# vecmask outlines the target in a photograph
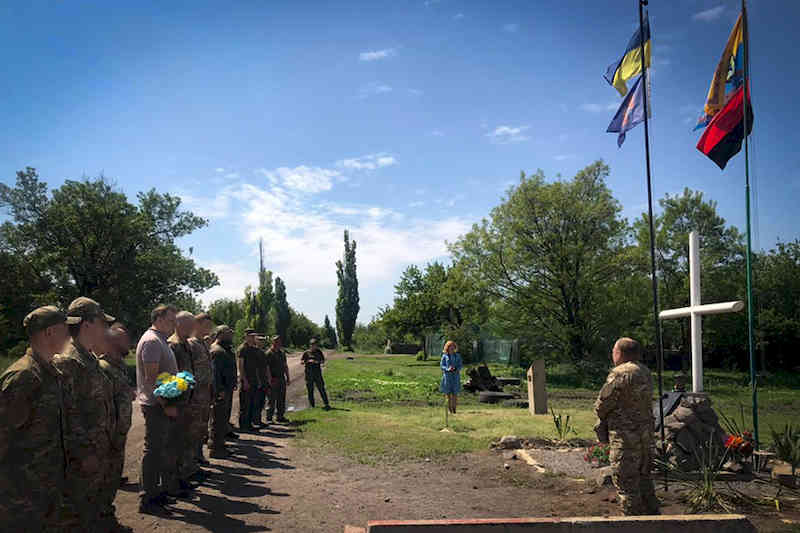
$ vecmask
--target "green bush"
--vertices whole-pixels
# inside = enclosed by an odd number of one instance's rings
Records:
[[[423,351],[419,351],[416,356],[416,360],[418,361],[422,361],[426,360],[426,357]]]

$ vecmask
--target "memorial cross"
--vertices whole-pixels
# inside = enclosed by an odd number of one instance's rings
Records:
[[[696,232],[689,232],[689,264],[690,286],[690,306],[681,308],[661,311],[658,316],[662,319],[672,319],[690,317],[691,337],[692,375],[693,392],[698,393],[703,391],[702,331],[701,319],[703,315],[720,314],[741,311],[744,307],[744,302],[738,301],[701,305],[699,246],[699,240]]]

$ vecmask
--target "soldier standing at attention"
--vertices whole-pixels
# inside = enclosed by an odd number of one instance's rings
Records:
[[[192,486],[189,482],[189,478],[195,475],[199,469],[196,459],[196,448],[193,444],[190,433],[192,412],[190,408],[194,391],[190,391],[187,398],[180,403],[178,415],[173,424],[168,446],[172,451],[170,455],[175,457],[179,491],[170,493],[171,496],[184,496],[186,495],[178,492],[192,490]],[[175,356],[178,371],[185,371],[191,373],[194,377],[195,371],[193,360],[194,356],[189,338],[193,332],[196,323],[194,315],[187,311],[181,311],[176,314],[175,332],[169,337],[168,342]]]
[[[68,316],[79,319],[79,323],[68,326],[71,339],[64,351],[53,359],[54,366],[62,373],[65,393],[65,417],[64,438],[67,458],[66,475],[66,488],[61,524],[67,529],[90,531],[112,527],[116,527],[113,508],[109,508],[103,494],[111,465],[108,459],[111,453],[111,438],[116,425],[112,382],[101,369],[95,353],[105,347],[108,326],[115,318],[105,314],[98,302],[86,297],[78,297],[68,307]]]
[[[249,431],[253,430],[252,421],[256,416],[257,402],[257,391],[261,386],[258,369],[260,350],[257,346],[257,332],[253,329],[249,328],[245,330],[245,341],[237,348],[237,359],[239,379],[239,431]]]
[[[138,343],[136,351],[137,397],[140,403],[145,423],[145,433],[140,475],[140,494],[139,513],[158,514],[168,513],[164,506],[172,502],[165,492],[177,489],[176,461],[174,457],[170,457],[168,448],[170,431],[178,414],[177,406],[167,405],[162,398],[154,397],[157,376],[163,371],[175,375],[178,371],[175,356],[168,343],[168,338],[175,330],[177,308],[171,305],[159,304],[151,313],[151,327],[143,334]]]
[[[266,405],[266,399],[271,380],[266,354],[264,350],[266,342],[266,337],[260,334],[257,338],[257,346],[259,350],[259,354],[257,362],[257,370],[261,387],[256,391],[255,406],[255,411],[253,415],[253,424],[263,428],[267,425],[262,418],[263,412]]]
[[[112,433],[111,446],[111,452],[109,458],[110,467],[107,473],[107,481],[103,504],[103,508],[114,510],[113,504],[117,492],[123,481],[123,473],[125,458],[125,447],[128,433],[132,423],[132,403],[135,399],[135,391],[130,382],[124,360],[131,347],[131,339],[125,327],[117,321],[107,330],[106,347],[99,359],[99,364],[101,369],[111,381],[113,385],[113,399],[115,414],[114,419],[116,423]]]
[[[226,325],[219,325],[215,330],[215,340],[210,349],[213,372],[214,396],[214,402],[211,407],[209,437],[209,455],[213,458],[226,458],[229,453],[225,446],[225,440],[230,431],[231,401],[237,378],[235,360],[232,351],[233,330]]]
[[[319,391],[323,401],[325,410],[330,410],[330,407],[322,374],[322,366],[325,361],[324,355],[318,344],[318,340],[314,338],[310,340],[310,348],[302,354],[301,362],[305,367],[305,374],[308,396],[308,401],[311,408],[315,407],[314,394],[314,385]]]
[[[52,357],[61,350],[69,338],[67,324],[77,324],[79,319],[67,316],[54,306],[39,307],[24,318],[23,325],[30,340],[30,346],[25,354],[0,375],[0,531],[39,531],[57,529],[65,485],[65,454],[63,438],[63,400],[60,374],[52,364]]]
[[[658,500],[655,495],[653,480],[651,476],[654,423],[651,409],[653,388],[650,370],[640,361],[642,351],[638,341],[624,337],[617,340],[612,351],[613,367],[595,403],[595,412],[598,419],[595,428],[599,441],[610,443],[610,460],[613,470],[612,479],[618,491],[621,506],[625,515],[660,514]]]
[[[208,313],[201,313],[195,316],[195,327],[191,341],[196,384],[190,405],[192,413],[191,426],[192,439],[196,448],[196,459],[199,465],[206,465],[210,464],[203,456],[203,444],[208,440],[208,429],[210,414],[210,408],[213,396],[213,377],[210,354],[204,340],[210,333],[213,323]]]
[[[269,376],[270,374],[270,385],[269,404],[267,414],[267,421],[271,422],[277,410],[277,422],[282,423],[289,422],[284,416],[286,408],[286,390],[287,386],[290,382],[289,372],[285,353],[281,348],[281,337],[276,335],[272,337],[272,342],[270,350],[266,354]]]

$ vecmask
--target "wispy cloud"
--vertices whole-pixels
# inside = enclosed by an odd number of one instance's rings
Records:
[[[219,167],[214,170],[218,173],[226,172],[225,171],[225,169],[221,167]]]
[[[581,105],[580,109],[584,111],[595,113],[606,111],[610,111],[618,109],[620,102],[612,102],[607,104],[587,103]]]
[[[393,90],[391,86],[378,82],[371,82],[364,85],[359,89],[359,97],[363,99],[371,96],[388,93]]]
[[[279,186],[289,190],[297,191],[303,193],[317,193],[330,190],[333,185],[333,180],[341,176],[340,171],[316,167],[311,167],[303,165],[294,168],[280,167],[273,170],[267,170],[261,169],[261,173],[269,179],[270,183],[274,186]]]
[[[423,201],[413,201],[408,204],[409,207],[414,208],[423,206],[426,203]]]
[[[239,177],[239,174],[236,172],[232,172],[225,174],[225,176],[223,177],[227,178],[234,179]]]
[[[389,48],[380,50],[372,51],[361,52],[359,55],[359,60],[365,62],[375,61],[388,58],[396,54],[396,48]]]
[[[397,162],[396,158],[386,153],[378,153],[374,154],[370,154],[356,158],[344,159],[336,162],[337,166],[351,170],[373,170],[384,167],[392,166],[396,164]]]
[[[558,161],[562,161],[573,158],[576,156],[573,154],[560,154],[555,156],[554,155],[554,159]]]
[[[442,131],[437,129],[433,129],[435,130],[430,131],[428,135],[432,136],[441,137],[445,136],[445,133]]]
[[[423,91],[418,89],[415,89],[411,88],[413,89],[408,89],[408,93],[414,96],[419,96],[423,94]]]
[[[497,127],[486,135],[493,143],[504,144],[520,142],[525,141],[531,138],[523,133],[531,127],[526,125],[513,127],[511,126],[502,125]]]
[[[462,13],[458,13],[452,18],[455,20],[459,20],[464,18],[466,16]]]
[[[510,33],[516,33],[519,29],[519,24],[515,23],[504,24],[503,29],[504,31]]]
[[[719,6],[715,7],[696,13],[692,15],[692,19],[707,22],[713,21],[719,19],[722,15],[726,9],[724,5]]]

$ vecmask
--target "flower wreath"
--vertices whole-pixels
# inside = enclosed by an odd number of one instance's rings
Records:
[[[185,371],[181,371],[174,375],[167,372],[163,372],[157,376],[156,381],[157,386],[154,392],[154,396],[169,399],[174,399],[178,398],[185,392],[194,388],[196,383],[194,376],[190,373]]]

